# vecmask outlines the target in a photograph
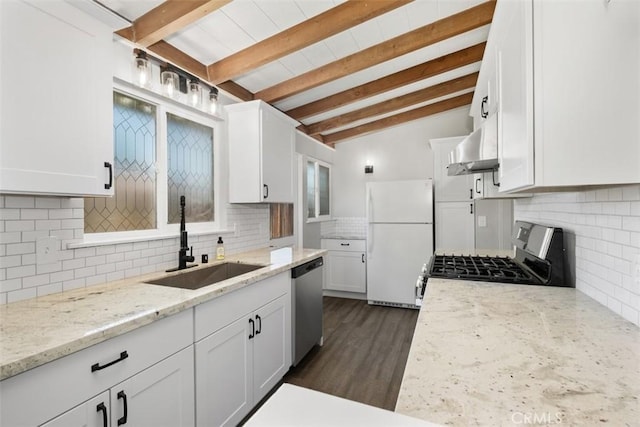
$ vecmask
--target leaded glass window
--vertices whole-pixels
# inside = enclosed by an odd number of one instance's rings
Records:
[[[168,223],[180,223],[180,207],[179,202],[180,196],[184,195],[186,199],[185,214],[187,222],[209,222],[214,220],[213,158],[213,129],[178,116],[168,113],[167,118],[168,174]]]
[[[148,103],[121,93],[113,92],[114,139],[114,196],[110,198],[85,198],[85,233],[94,233],[152,229],[156,228],[156,173],[155,169],[156,157],[156,107]]]

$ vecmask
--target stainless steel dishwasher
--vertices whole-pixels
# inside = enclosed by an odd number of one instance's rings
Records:
[[[293,323],[292,328],[293,344],[293,366],[297,365],[304,356],[317,344],[322,345],[323,311],[323,258],[320,257],[292,269],[292,315]]]

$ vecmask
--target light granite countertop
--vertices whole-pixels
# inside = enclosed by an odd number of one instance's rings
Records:
[[[575,289],[438,279],[429,279],[425,299],[419,315],[396,407],[397,412],[441,424],[460,426],[480,425],[503,426],[530,424],[543,425],[589,425],[640,426],[640,329]]]
[[[305,262],[325,254],[327,250],[313,249],[293,249],[290,257],[280,257],[272,261],[269,248],[228,256],[223,262],[236,262],[266,266],[252,272],[195,290],[189,290],[148,284],[144,282],[163,276],[168,273],[155,273],[124,280],[31,299],[0,306],[0,380],[7,378],[145,325],[290,269]],[[185,270],[191,271],[217,264],[213,262]]]

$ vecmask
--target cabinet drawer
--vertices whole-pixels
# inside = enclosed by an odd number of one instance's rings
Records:
[[[85,401],[88,397],[96,395],[188,346],[193,343],[193,310],[186,310],[180,313],[74,353],[0,382],[0,399],[2,406],[0,413],[0,425],[7,426],[39,425],[59,414]],[[96,364],[101,367],[119,359],[126,350],[127,357],[105,368],[92,371],[92,366]]]
[[[229,324],[282,295],[290,291],[291,287],[290,271],[287,271],[215,299],[195,307],[195,341],[198,341]]]
[[[334,239],[322,239],[322,249],[346,251],[363,252],[367,251],[366,250],[366,240]]]

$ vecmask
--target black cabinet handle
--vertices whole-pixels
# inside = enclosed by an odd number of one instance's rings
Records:
[[[473,214],[473,203],[470,203],[470,214]]]
[[[93,372],[104,369],[128,358],[128,354],[127,351],[124,351],[120,353],[120,357],[119,358],[104,365],[100,365],[99,363],[96,363],[91,366],[91,372]]]
[[[470,188],[470,197],[468,198],[473,199],[473,188]]]
[[[256,315],[256,321],[258,322],[258,326],[255,334],[257,335],[261,333],[261,317],[258,315]]]
[[[108,427],[107,410],[106,406],[105,405],[103,401],[102,403],[98,404],[96,408],[97,412],[102,412],[103,426],[104,427]]]
[[[124,391],[120,391],[117,395],[117,399],[123,399],[123,417],[117,420],[117,424],[118,426],[126,424],[128,416],[128,412],[127,397]]]
[[[255,323],[253,319],[249,319],[249,323],[251,324],[252,331],[249,335],[249,339],[253,339],[255,336]]]
[[[266,199],[268,198],[269,194],[269,188],[267,184],[263,184],[263,198]]]
[[[113,167],[111,163],[109,162],[104,162],[104,167],[109,169],[109,180],[108,184],[104,184],[104,189],[111,189],[113,184]]]
[[[488,117],[488,111],[485,111],[485,107],[488,103],[488,96],[484,96],[486,97],[483,97],[481,105],[481,117],[484,118]]]
[[[361,261],[362,259],[362,263],[365,263],[365,255],[363,252],[362,256]]]
[[[475,182],[475,190],[477,194],[481,194],[481,192],[482,191],[478,190],[478,184],[481,183],[482,178],[477,178]]]
[[[341,243],[341,246],[350,246],[350,243]]]

